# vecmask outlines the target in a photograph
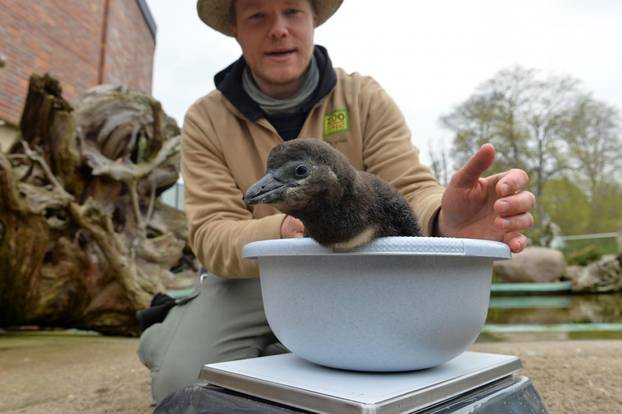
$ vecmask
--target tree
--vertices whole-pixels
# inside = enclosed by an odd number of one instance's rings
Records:
[[[583,94],[576,102],[563,126],[564,133],[571,157],[573,169],[572,177],[581,185],[590,198],[592,210],[588,228],[592,232],[606,232],[618,230],[622,215],[622,196],[619,180],[620,176],[619,172],[622,165],[622,130],[620,113],[615,107],[594,99],[590,94]]]
[[[431,161],[430,166],[433,174],[438,181],[441,185],[446,186],[449,182],[450,176],[450,172],[449,157],[444,141],[441,140],[438,147],[434,146],[429,142],[429,156]]]
[[[573,171],[578,172],[574,175],[585,185],[588,192],[593,198],[597,195],[599,184],[607,183],[614,177],[619,178],[619,170],[622,165],[622,130],[620,112],[614,107],[595,99],[588,94],[584,94],[578,98],[575,104],[571,109],[569,116],[563,123],[563,134],[567,142],[572,159]]]
[[[85,328],[116,334],[138,334],[135,311],[148,307],[152,296],[174,278],[170,269],[185,263],[191,268],[197,266],[187,244],[186,220],[184,213],[161,203],[157,196],[177,181],[180,137],[175,121],[165,115],[158,102],[149,96],[120,87],[102,86],[87,93],[74,108],[62,98],[60,85],[53,78],[32,75],[20,125],[21,137],[6,154],[0,152],[0,326],[24,324]]]
[[[496,146],[498,157],[490,173],[516,167],[526,170],[530,176],[530,189],[540,201],[545,193],[545,184],[549,179],[561,176],[569,167],[568,152],[564,134],[566,122],[579,94],[578,81],[570,77],[550,77],[542,79],[537,71],[516,66],[499,72],[491,79],[480,85],[472,96],[449,113],[440,118],[440,123],[454,133],[453,158],[462,165],[483,143],[489,142]],[[544,212],[543,205],[538,201],[536,207],[536,230],[540,227]]]
[[[620,231],[622,223],[622,187],[619,182],[616,182],[609,179],[605,179],[599,182],[591,198],[591,214],[589,219],[588,228],[589,232],[595,232],[593,233]]]
[[[545,190],[541,202],[551,221],[559,226],[563,234],[570,235],[583,234],[588,228],[591,215],[591,208],[590,201],[582,189],[570,180],[562,178],[548,180],[545,184]]]

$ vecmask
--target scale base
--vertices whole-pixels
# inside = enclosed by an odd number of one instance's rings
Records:
[[[546,408],[530,381],[517,373],[521,366],[519,358],[512,356],[471,352],[466,352],[446,363],[431,369],[407,372],[384,373],[357,372],[332,369],[310,363],[291,354],[285,354],[205,365],[199,377],[210,384],[194,384],[173,394],[159,404],[155,412],[184,412],[209,414],[227,412],[249,413],[254,412],[277,413],[382,414],[435,413],[547,413]]]
[[[528,378],[518,375],[512,375],[430,408],[412,412],[412,414],[515,414],[545,414],[549,413],[531,382]],[[154,414],[184,413],[191,414],[218,414],[234,412],[238,414],[309,414],[310,412],[268,401],[220,387],[207,384],[192,384],[172,394],[160,403],[155,409]]]

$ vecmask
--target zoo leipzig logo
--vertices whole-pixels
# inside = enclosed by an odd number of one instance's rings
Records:
[[[347,109],[339,109],[324,116],[323,123],[323,133],[324,137],[325,137],[341,132],[345,132],[350,130],[350,124],[349,113]]]

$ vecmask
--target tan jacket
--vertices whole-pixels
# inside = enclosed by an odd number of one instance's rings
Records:
[[[259,275],[255,260],[240,259],[242,246],[253,241],[280,238],[280,227],[284,215],[268,205],[248,206],[243,202],[243,195],[249,187],[265,174],[267,156],[272,148],[283,141],[270,123],[264,117],[255,123],[247,120],[219,91],[214,91],[193,104],[186,115],[183,127],[181,154],[181,170],[185,186],[185,207],[189,221],[191,246],[200,261],[209,271],[224,277],[239,278],[253,277]],[[411,135],[397,106],[374,79],[356,74],[348,74],[336,68],[337,80],[335,88],[311,109],[299,136],[324,139],[346,155],[356,168],[378,175],[403,193],[410,203],[425,234],[431,234],[443,190],[426,167],[420,164],[417,150],[411,142]]]

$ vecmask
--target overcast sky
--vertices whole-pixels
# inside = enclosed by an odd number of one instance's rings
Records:
[[[593,92],[596,98],[622,108],[622,0],[446,0],[424,1],[400,0],[345,0],[338,12],[315,32],[315,43],[327,47],[334,65],[346,70],[372,76],[377,79],[399,105],[413,134],[413,142],[420,147],[422,159],[428,163],[429,142],[451,142],[451,134],[439,126],[438,118],[466,99],[480,83],[490,78],[500,70],[516,64],[541,70],[545,74],[570,75],[581,80],[585,89]],[[147,0],[158,27],[154,73],[153,96],[162,102],[165,111],[181,124],[186,110],[194,101],[214,89],[213,75],[239,57],[241,53],[236,41],[205,26],[196,15],[196,1]]]

